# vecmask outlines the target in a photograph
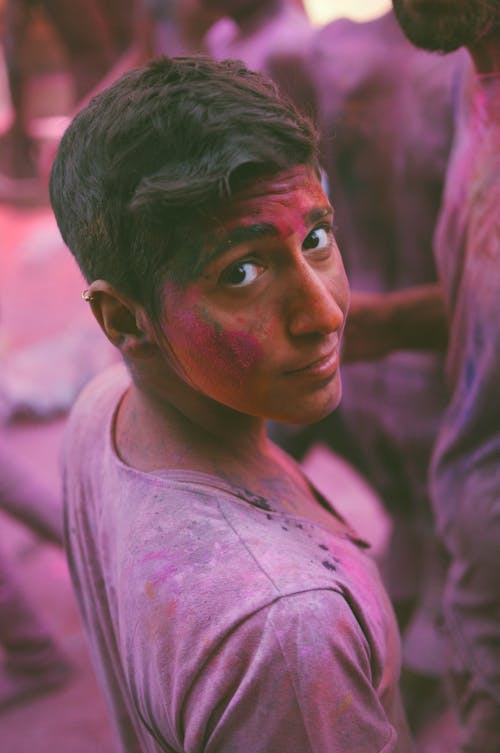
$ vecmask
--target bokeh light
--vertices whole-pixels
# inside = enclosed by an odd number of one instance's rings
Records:
[[[322,25],[336,18],[343,17],[347,17],[359,21],[371,19],[381,15],[387,11],[391,6],[390,0],[304,0],[306,8],[311,19],[315,25]]]

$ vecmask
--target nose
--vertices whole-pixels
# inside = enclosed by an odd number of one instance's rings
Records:
[[[325,335],[341,329],[344,323],[346,302],[348,297],[347,281],[344,272],[333,278],[312,268],[307,262],[303,261],[290,289],[288,327],[290,335],[297,337],[318,334]]]

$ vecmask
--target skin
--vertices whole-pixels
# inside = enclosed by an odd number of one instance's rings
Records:
[[[479,72],[486,73],[499,70],[500,54],[498,47],[500,32],[500,0],[424,0],[393,0],[393,8],[406,37],[418,47],[429,50],[436,50],[446,53],[465,46],[469,51]]]
[[[315,173],[309,167],[299,166],[242,188],[207,234],[197,277],[182,284],[165,279],[161,317],[153,322],[142,307],[112,288],[106,281],[98,280],[89,287],[92,309],[108,338],[121,350],[134,380],[120,407],[116,428],[116,446],[124,461],[142,470],[173,467],[212,472],[264,496],[297,496],[297,488],[302,489],[305,499],[312,504],[311,492],[265,435],[265,418],[304,423],[321,419],[337,406],[341,393],[338,357],[349,297],[348,285],[332,227],[332,210]]]
[[[316,177],[307,168],[298,168],[273,179],[258,182],[242,193],[226,215],[220,218],[220,224],[209,245],[223,251],[209,259],[198,280],[185,287],[178,287],[167,282],[162,330],[181,367],[195,388],[216,400],[244,413],[288,421],[313,421],[336,407],[341,395],[338,369],[319,376],[297,370],[339,348],[347,304],[347,284],[340,256],[331,227],[331,208]],[[245,228],[248,240],[230,240],[241,238],[241,228]],[[206,369],[207,359],[214,365],[215,369]],[[307,218],[312,211],[317,216]]]

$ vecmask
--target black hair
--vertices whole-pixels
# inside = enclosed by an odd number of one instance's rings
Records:
[[[317,133],[311,122],[300,114],[268,78],[248,70],[238,61],[217,62],[203,56],[174,58],[162,57],[129,72],[96,97],[74,119],[63,136],[53,167],[50,182],[51,203],[63,238],[74,255],[88,283],[100,277],[144,305],[148,312],[156,317],[160,309],[159,290],[170,261],[184,257],[184,266],[196,261],[204,223],[230,199],[238,175],[249,177],[265,171],[271,174],[291,166],[309,164],[317,169]]]

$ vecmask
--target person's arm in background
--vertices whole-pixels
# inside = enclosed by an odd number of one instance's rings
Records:
[[[441,288],[438,284],[428,284],[389,293],[369,293],[353,291],[346,327],[342,356],[344,362],[376,359],[398,350],[445,350],[447,344],[448,332],[446,308]]]

